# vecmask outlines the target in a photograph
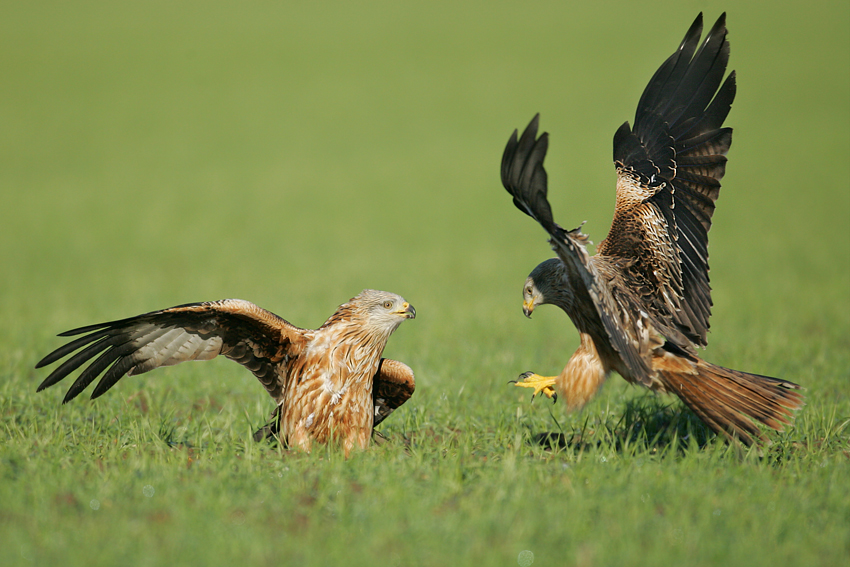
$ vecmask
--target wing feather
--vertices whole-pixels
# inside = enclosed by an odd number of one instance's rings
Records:
[[[730,53],[723,13],[700,45],[703,18],[701,13],[689,29],[678,50],[663,63],[648,84],[638,104],[633,129],[626,121],[614,135],[614,159],[618,174],[615,214],[608,237],[597,248],[597,255],[631,260],[624,279],[627,285],[632,282],[647,293],[643,300],[654,316],[678,328],[691,343],[705,346],[712,304],[708,273],[708,233],[726,164],[726,154],[731,144],[732,129],[722,127],[735,96],[735,72],[731,73],[723,80]]]
[[[96,360],[83,370],[67,392],[62,403],[66,403],[78,395],[96,378],[118,359],[133,350],[125,345],[123,347],[113,348],[104,351]],[[64,378],[69,372],[85,363],[83,362],[75,364],[74,368],[62,372],[59,379]],[[39,387],[39,391],[46,387],[45,382]]]
[[[389,416],[392,412],[403,404],[413,395],[415,388],[414,372],[404,363],[391,359],[382,358],[378,370],[374,376],[372,393],[375,411],[373,428]]]
[[[93,357],[111,346],[108,341],[106,335],[93,337],[90,345],[73,355],[52,371],[39,387],[41,389],[51,386],[61,380],[74,370],[89,360]],[[64,347],[58,349],[40,361],[36,368],[42,367],[55,361],[66,355],[88,342],[78,340],[68,344],[74,345],[74,349],[68,349]],[[55,356],[58,351],[62,356]]]
[[[602,279],[586,250],[587,237],[578,229],[567,231],[554,222],[547,198],[547,177],[543,164],[548,146],[548,134],[544,133],[537,137],[539,114],[534,117],[518,141],[516,130],[509,140],[503,155],[501,177],[504,186],[513,197],[514,204],[521,210],[539,222],[550,235],[550,243],[567,270],[570,280],[579,284],[574,290],[578,297],[579,309],[589,326],[601,326],[632,375],[637,380],[642,380],[649,374],[649,368],[640,353],[638,344],[633,339],[637,334],[625,328],[633,326],[636,322],[631,320],[624,322],[623,317],[628,317],[628,311],[621,308],[606,286],[600,284]]]
[[[182,305],[125,319],[82,327],[65,332],[59,336],[82,336],[58,348],[40,361],[36,369],[51,364],[69,355],[38,387],[38,392],[57,383],[79,368],[86,366],[66,393],[64,403],[74,398],[103,373],[92,394],[92,400],[103,394],[125,375],[141,374],[157,368],[192,360],[209,360],[221,354],[245,366],[257,377],[273,397],[279,396],[282,385],[278,375],[279,364],[286,358],[297,356],[304,343],[303,330],[247,301],[229,299],[218,301]]]

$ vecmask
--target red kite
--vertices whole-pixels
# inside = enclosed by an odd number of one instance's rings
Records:
[[[518,140],[516,130],[509,140],[501,163],[501,179],[517,207],[542,225],[557,256],[540,264],[531,273],[524,286],[524,312],[529,317],[537,305],[552,304],[564,310],[580,332],[580,346],[557,378],[525,373],[517,384],[554,397],[553,384],[572,410],[584,406],[613,370],[631,383],[675,394],[715,432],[738,438],[747,445],[761,435],[755,421],[779,431],[791,422],[804,400],[796,383],[719,367],[703,360],[696,353],[697,347],[705,346],[711,305],[708,271],[708,235],[733,130],[723,126],[736,92],[734,70],[723,80],[730,53],[723,13],[700,46],[702,14],[698,15],[678,49],[660,66],[640,97],[633,127],[626,121],[614,134],[614,160],[617,172],[615,212],[610,232],[591,257],[585,249],[587,238],[579,228],[567,231],[554,222],[547,198],[547,176],[543,163],[548,146],[548,133],[537,136],[539,115],[534,118]]]
[[[99,397],[123,377],[190,360],[208,360],[222,355],[243,365],[257,377],[277,404],[271,429],[286,443],[309,451],[313,442],[339,441],[347,455],[352,448],[364,448],[368,445],[373,428],[410,397],[414,390],[414,375],[410,368],[401,362],[380,358],[389,337],[403,321],[415,317],[415,309],[397,294],[373,290],[365,290],[343,305],[317,330],[300,329],[274,314],[244,300],[232,299],[178,306],[121,320],[84,327],[65,332],[59,336],[84,335],[51,352],[35,366],[39,368],[71,355],[42,382],[38,391],[57,383],[75,370],[87,364],[68,391],[62,403],[72,400],[103,372],[91,398]]]

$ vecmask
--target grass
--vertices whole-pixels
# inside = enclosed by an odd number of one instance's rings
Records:
[[[701,9],[710,24],[727,5],[617,3],[573,8],[561,3],[379,3],[336,7],[153,2],[130,4],[5,3],[0,9],[0,193],[0,538],[5,564],[515,565],[527,549],[536,565],[835,565],[850,554],[850,201],[846,176],[850,89],[846,2],[728,9],[733,68],[738,71],[738,96],[728,121],[736,135],[711,238],[714,313],[706,358],[718,364],[791,379],[807,387],[807,403],[794,426],[763,451],[748,451],[713,438],[675,398],[657,397],[614,378],[582,413],[570,414],[505,384],[524,370],[557,372],[578,342],[564,315],[544,308],[529,322],[521,316],[521,284],[532,267],[549,255],[542,230],[513,208],[498,181],[498,158],[510,132],[538,112],[552,137],[548,165],[555,218],[568,227],[582,222],[596,242],[605,236],[614,200],[610,140],[619,123],[632,117],[640,89]],[[266,419],[272,405],[250,375],[227,360],[183,365],[124,380],[101,399],[61,405],[63,385],[35,395],[44,373],[32,368],[68,328],[187,302],[228,297],[247,298],[301,326],[317,326],[342,302],[367,286],[399,292],[417,307],[418,318],[401,326],[385,352],[415,369],[418,388],[413,399],[380,427],[388,441],[346,461],[335,449],[303,454],[251,442],[251,432]]]

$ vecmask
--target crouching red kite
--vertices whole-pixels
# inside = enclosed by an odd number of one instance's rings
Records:
[[[38,387],[40,391],[59,382],[75,370],[88,364],[68,390],[63,403],[72,400],[103,372],[90,398],[98,398],[125,375],[133,375],[190,360],[207,360],[222,355],[243,365],[257,377],[277,404],[272,428],[284,443],[310,451],[312,443],[340,442],[347,456],[352,448],[364,448],[368,445],[373,428],[410,397],[414,390],[414,374],[403,362],[380,358],[389,337],[403,321],[415,317],[415,309],[397,294],[375,290],[365,290],[340,307],[318,330],[298,328],[276,315],[244,300],[233,299],[182,305],[121,320],[83,327],[63,333],[59,336],[84,335],[51,352],[35,366],[40,369],[69,355]]]
[[[524,312],[529,317],[537,305],[552,304],[564,309],[580,333],[580,346],[557,378],[525,373],[517,384],[554,397],[556,388],[571,409],[583,407],[613,370],[632,383],[676,395],[713,430],[748,444],[761,435],[756,421],[778,431],[790,423],[803,401],[798,384],[729,369],[708,363],[697,356],[696,348],[705,345],[711,304],[708,270],[708,235],[733,130],[723,126],[736,92],[734,71],[723,80],[729,55],[724,13],[699,46],[703,20],[700,13],[680,45],[652,77],[638,104],[633,128],[625,122],[614,135],[614,160],[617,172],[615,212],[610,232],[591,257],[585,249],[587,238],[579,229],[567,231],[554,222],[547,198],[547,176],[543,163],[548,146],[548,134],[537,137],[539,115],[535,117],[518,140],[516,130],[509,140],[502,159],[501,179],[517,207],[542,225],[557,256],[540,264],[531,273],[524,286]]]

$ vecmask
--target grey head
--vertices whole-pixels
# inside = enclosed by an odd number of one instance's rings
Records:
[[[538,264],[529,275],[525,282],[523,290],[523,311],[526,317],[530,318],[536,306],[546,304],[553,304],[567,310],[572,301],[572,293],[569,286],[569,280],[563,262],[558,258],[552,258]]]

